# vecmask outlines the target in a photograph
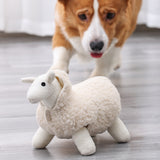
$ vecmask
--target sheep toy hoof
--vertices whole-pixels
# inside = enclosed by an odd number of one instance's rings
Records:
[[[54,136],[49,134],[40,127],[39,128],[35,134],[32,140],[32,146],[36,149],[44,149],[50,142],[53,138],[53,137]]]
[[[109,127],[108,131],[115,140],[119,143],[126,143],[130,141],[130,134],[128,130],[124,124],[121,120],[120,118],[116,118],[116,119],[112,125],[113,126]]]
[[[86,143],[85,145],[84,143],[84,147],[82,144],[81,149],[79,147],[79,153],[80,151],[81,155],[86,156],[92,155],[96,152],[96,148],[95,145],[88,145],[88,143]]]
[[[96,151],[96,147],[93,141],[93,140],[90,135],[87,129],[86,128],[82,128],[73,135],[72,138],[80,153],[85,156],[94,154]]]

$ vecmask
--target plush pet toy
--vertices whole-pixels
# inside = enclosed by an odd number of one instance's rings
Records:
[[[127,129],[122,121],[120,120],[119,115],[121,108],[120,97],[118,91],[108,78],[104,77],[97,77],[91,78],[78,84],[72,86],[67,74],[62,71],[57,70],[53,71],[50,71],[47,73],[36,78],[25,78],[21,80],[24,82],[28,82],[32,83],[32,84],[27,93],[27,97],[31,103],[36,103],[40,102],[36,114],[38,123],[40,127],[34,135],[32,143],[35,148],[43,148],[47,146],[54,136],[56,136],[59,138],[72,138],[79,151],[83,155],[90,155],[96,152],[96,147],[94,142],[91,137],[104,132],[107,130],[111,135],[117,142],[128,142],[130,139],[130,135]]]

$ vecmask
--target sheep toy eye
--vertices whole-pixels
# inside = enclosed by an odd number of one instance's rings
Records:
[[[43,82],[42,81],[41,86],[45,87],[47,85],[45,84],[47,83]]]

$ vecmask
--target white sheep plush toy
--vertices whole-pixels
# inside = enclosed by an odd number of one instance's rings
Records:
[[[117,142],[128,142],[130,139],[130,135],[127,129],[122,121],[120,120],[119,115],[121,109],[121,105],[119,93],[115,87],[108,78],[104,77],[94,77],[80,83],[72,86],[68,76],[65,72],[58,70],[50,71],[47,73],[36,78],[24,78],[22,82],[28,82],[32,83],[32,84],[27,93],[27,97],[31,103],[39,103],[36,115],[38,123],[40,127],[35,134],[32,141],[33,146],[38,149],[46,147],[50,142],[55,135],[59,138],[72,138],[79,151],[83,155],[90,155],[96,152],[96,147],[92,137],[104,132],[107,130],[111,135]]]

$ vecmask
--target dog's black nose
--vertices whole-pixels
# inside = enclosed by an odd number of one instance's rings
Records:
[[[90,44],[90,49],[91,47],[92,51],[101,51],[104,46],[104,42],[102,41],[92,41]]]

